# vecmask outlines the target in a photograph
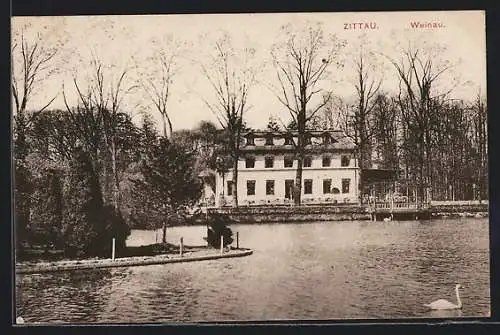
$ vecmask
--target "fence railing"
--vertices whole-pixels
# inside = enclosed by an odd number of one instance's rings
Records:
[[[375,206],[377,208],[388,208],[386,209],[395,208],[417,208],[421,207],[421,204],[417,203],[376,203]]]
[[[471,200],[451,201],[431,201],[431,205],[434,206],[470,206],[477,205],[488,204],[488,199],[484,200]]]
[[[407,210],[414,209],[423,209],[428,208],[428,205],[424,203],[418,202],[392,202],[388,201],[390,202],[381,202],[373,203],[369,204],[369,207],[373,209],[383,209],[392,210],[390,209],[402,210],[409,209]]]

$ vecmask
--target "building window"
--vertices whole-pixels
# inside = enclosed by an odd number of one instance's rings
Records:
[[[289,168],[293,167],[293,157],[289,156],[285,156],[284,159],[284,166],[285,168]]]
[[[342,179],[342,193],[349,193],[350,185],[350,179]]]
[[[245,167],[248,168],[254,168],[255,166],[255,158],[253,157],[246,157],[245,162]]]
[[[270,136],[266,136],[265,145],[274,145],[273,140],[273,136],[268,135]]]
[[[246,145],[253,145],[251,146],[255,145],[254,141],[254,137],[250,135],[251,136],[247,136],[246,141]]]
[[[323,156],[322,161],[322,166],[325,167],[330,167],[331,163],[331,157],[329,156]]]
[[[304,194],[312,194],[312,179],[305,179],[304,182]]]
[[[311,167],[312,163],[312,158],[310,156],[306,156],[305,158],[304,156],[303,167]]]
[[[266,195],[274,195],[275,181],[273,180],[266,180]]]
[[[346,167],[350,165],[350,156],[348,155],[342,155],[341,158],[341,165],[342,167]]]
[[[247,180],[247,195],[255,195],[255,184],[256,184],[255,180]]]
[[[228,196],[232,196],[233,194],[233,182],[232,180],[228,180],[227,183],[227,194]]]
[[[292,198],[293,189],[294,185],[294,180],[292,179],[288,180],[285,180],[285,198],[290,199]]]
[[[323,182],[323,192],[324,194],[328,194],[331,193],[331,186],[332,180],[330,179],[324,179]]]
[[[286,136],[285,139],[284,145],[293,145],[293,143],[292,136]]]
[[[268,156],[266,157],[265,158],[265,168],[273,168],[274,164],[274,157],[272,156]]]

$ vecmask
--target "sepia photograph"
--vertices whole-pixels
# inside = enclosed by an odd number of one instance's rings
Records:
[[[69,16],[15,16],[11,18],[12,173],[15,276],[13,318],[15,325],[232,323],[239,322],[293,322],[363,320],[473,319],[491,317],[489,207],[488,122],[485,11],[336,12]]]

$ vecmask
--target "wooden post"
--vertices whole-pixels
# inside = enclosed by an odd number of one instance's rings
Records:
[[[181,258],[183,255],[183,237],[180,237],[180,248],[179,250]]]
[[[115,258],[115,238],[112,238],[112,259],[114,262]]]
[[[207,249],[209,246],[209,228],[208,221],[206,221],[206,235]]]
[[[224,240],[224,236],[222,234],[221,236],[220,250],[221,256],[223,253],[223,246],[224,248],[223,244]]]
[[[391,221],[393,220],[393,216],[394,204],[394,196],[391,191],[391,206],[390,215]]]
[[[239,232],[236,232],[236,248],[239,249]]]

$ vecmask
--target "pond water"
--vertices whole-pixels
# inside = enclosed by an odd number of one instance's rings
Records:
[[[382,222],[358,221],[285,224],[232,225],[233,232],[239,232],[240,246],[254,249],[254,254],[247,257],[197,262],[31,275],[16,275],[16,302],[17,314],[23,317],[26,323],[109,323],[227,321],[345,319],[380,319],[432,317],[490,317],[489,248],[488,219],[462,218],[430,221]],[[169,242],[177,243],[182,235],[185,244],[203,245],[206,227],[172,227],[167,232]],[[463,310],[454,312],[428,312],[423,304],[442,298],[455,302],[454,285],[459,282],[465,287],[461,292]],[[152,231],[132,231],[128,245],[140,245],[154,242],[162,235]]]

